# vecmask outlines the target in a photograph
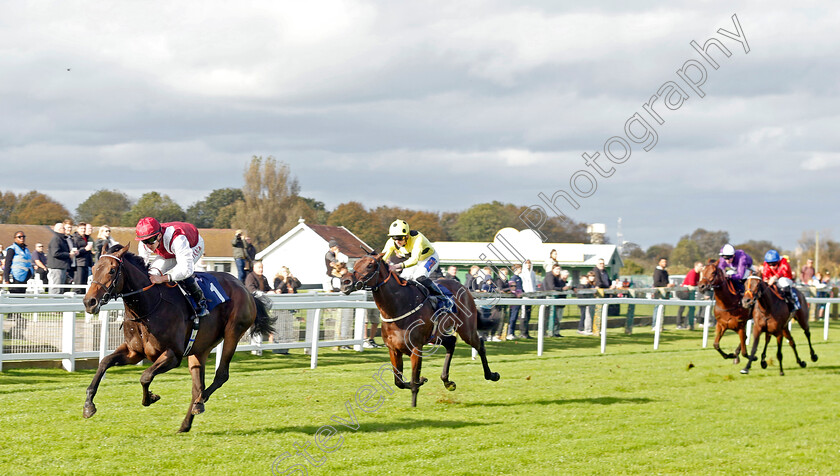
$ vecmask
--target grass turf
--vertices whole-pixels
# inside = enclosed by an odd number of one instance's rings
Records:
[[[665,331],[658,351],[652,350],[653,333],[643,327],[626,337],[621,329],[610,329],[606,355],[599,354],[598,338],[577,336],[547,340],[545,355],[536,357],[536,340],[487,344],[491,368],[503,376],[499,382],[484,381],[479,361],[470,361],[468,348],[460,341],[450,376],[459,386],[455,392],[446,391],[438,379],[443,359],[440,353],[424,359],[423,375],[430,379],[421,389],[417,408],[410,408],[410,392],[383,393],[382,407],[367,414],[351,403],[359,427],[353,430],[331,419],[351,419],[344,404],[364,385],[378,385],[371,375],[388,360],[386,349],[358,353],[321,350],[318,369],[309,370],[309,358],[299,351],[286,355],[236,354],[230,380],[214,394],[188,434],[175,434],[188,406],[190,382],[185,366],[157,377],[150,388],[163,399],[148,408],[140,406],[139,366],[111,368],[103,381],[96,399],[98,413],[88,421],[81,417],[82,405],[93,371],[67,373],[61,370],[17,369],[0,373],[0,424],[5,430],[0,447],[0,474],[270,474],[273,462],[278,473],[302,463],[313,474],[840,474],[840,437],[837,432],[840,343],[822,340],[821,328],[812,337],[820,360],[811,364],[803,334],[794,324],[794,337],[808,368],[798,367],[786,342],[783,351],[786,376],[779,376],[773,341],[768,349],[769,367],[764,371],[757,362],[747,377],[711,348],[701,349],[701,332]],[[327,424],[339,432],[321,443],[330,453],[316,448],[315,433]],[[312,461],[294,454],[308,443]],[[722,342],[730,351],[737,343],[731,332]],[[836,337],[840,325],[832,322],[832,334]],[[285,461],[276,460],[286,451],[292,456]]]

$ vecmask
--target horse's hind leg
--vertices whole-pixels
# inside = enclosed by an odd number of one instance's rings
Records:
[[[441,338],[441,343],[446,350],[446,354],[443,366],[441,377],[445,387],[448,390],[453,391],[457,388],[455,382],[449,380],[449,372],[451,361],[457,340],[454,335],[449,335]]]
[[[782,345],[783,333],[780,333],[777,337],[777,358],[779,362],[779,373],[782,377],[784,374],[782,363]],[[799,361],[798,356],[797,357],[797,361]]]
[[[476,318],[474,314],[469,321],[456,329],[464,342],[474,348],[475,348],[481,359],[485,380],[496,381],[500,380],[500,375],[496,372],[492,372],[490,368],[487,360],[484,342],[478,335],[476,328]]]
[[[143,389],[142,406],[148,406],[160,399],[159,396],[150,392],[149,387],[153,379],[156,375],[167,371],[180,365],[181,359],[172,349],[167,349],[164,353],[160,355],[156,361],[142,374],[140,380]]]
[[[204,389],[206,362],[209,352],[208,351],[199,356],[193,355],[188,356],[188,364],[192,379],[192,398],[185,418],[178,432],[188,432],[191,428],[192,423],[195,415],[204,411],[204,404],[199,402]]]
[[[806,337],[808,344],[810,352],[810,357],[812,362],[816,362],[818,359],[818,357],[814,350],[812,346],[811,339],[810,326],[808,320],[808,305],[806,304],[796,311],[795,315],[796,319],[803,331]],[[800,296],[800,303],[805,300]]]
[[[798,365],[802,368],[806,368],[807,364],[804,360],[801,360],[798,354],[796,347],[789,330],[788,331],[787,326],[784,326],[783,331],[779,339],[783,338],[781,336],[785,337],[788,341],[792,349],[793,349],[794,355]],[[781,339],[779,345],[781,346]]]
[[[197,406],[193,409],[193,414],[197,414],[203,412],[203,403],[209,400],[209,397],[229,379],[229,373],[230,363],[236,350],[237,345],[242,333],[238,335],[226,335],[223,342],[221,355],[217,355],[216,358],[219,359],[219,365],[215,373],[213,381],[210,386],[202,392],[200,399],[194,400],[194,402]]]
[[[87,390],[87,395],[83,412],[83,418],[90,418],[97,412],[93,399],[97,392],[100,383],[105,373],[110,367],[129,364],[134,364],[138,362],[142,359],[142,355],[129,351],[127,344],[123,343],[111,354],[105,357],[100,363],[93,379]]]

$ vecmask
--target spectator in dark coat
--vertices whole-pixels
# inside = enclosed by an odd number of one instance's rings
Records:
[[[43,284],[47,284],[48,280],[47,256],[44,252],[44,247],[42,243],[36,243],[35,250],[32,252],[32,256],[35,268],[35,272]]]
[[[249,292],[253,294],[258,293],[272,293],[273,291],[263,273],[263,266],[262,262],[255,262],[253,266],[253,271],[248,274],[245,281],[245,285]]]
[[[297,291],[301,286],[301,282],[295,277],[292,274],[288,268],[284,266],[278,273],[274,280],[274,284],[275,292],[284,294],[289,293],[297,293]]]
[[[595,280],[594,287],[602,289],[609,289],[612,283],[605,269],[605,261],[600,258],[596,266],[593,270],[595,274]]]
[[[246,268],[247,270],[246,262],[248,258],[245,241],[243,239],[243,230],[236,230],[235,235],[232,241],[233,255],[237,269],[237,277],[244,283],[247,276]]]
[[[567,290],[567,283],[560,276],[563,268],[557,263],[552,269],[551,272],[547,273],[543,281],[543,291],[563,291]],[[565,306],[549,306],[550,308],[546,335],[553,337],[563,337],[560,333],[560,322],[564,312]],[[550,298],[565,297],[559,294],[557,295],[549,295]]]
[[[447,272],[444,276],[445,279],[451,279],[456,281],[460,283],[460,279],[457,276],[457,267],[455,266],[450,266],[447,268]]]
[[[60,222],[55,224],[54,234],[48,246],[47,259],[49,290],[49,294],[62,294],[65,290],[60,286],[64,286],[67,274],[75,255],[71,250],[64,233],[64,224]]]
[[[481,280],[479,277],[479,266],[473,265],[470,269],[467,275],[465,285],[469,291],[473,292],[480,291],[481,287]]]
[[[74,262],[76,270],[73,283],[77,285],[87,285],[90,267],[93,265],[93,242],[90,238],[90,232],[93,230],[88,228],[91,226],[81,221],[77,226],[76,231],[72,237],[74,246],[79,250]],[[77,294],[85,294],[85,289],[81,288],[77,288],[73,290]]]
[[[672,287],[675,285],[669,282],[669,274],[666,269],[668,262],[667,258],[662,257],[659,261],[659,264],[654,271],[653,276],[653,287]]]

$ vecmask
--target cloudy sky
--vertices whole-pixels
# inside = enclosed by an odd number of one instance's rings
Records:
[[[840,11],[829,2],[656,2],[603,2],[511,1],[409,2],[332,0],[300,2],[19,2],[6,4],[0,20],[0,93],[3,103],[0,189],[20,192],[36,189],[64,203],[71,211],[95,190],[114,187],[136,198],[152,189],[169,195],[185,208],[217,188],[241,186],[243,169],[252,155],[273,156],[288,163],[301,184],[302,194],[325,202],[329,208],[353,199],[370,207],[386,204],[436,211],[456,211],[490,200],[547,207],[537,196],[571,190],[570,179],[581,169],[597,180],[597,189],[564,212],[577,221],[606,223],[614,242],[617,218],[622,217],[624,238],[644,245],[672,241],[698,227],[728,230],[733,240],[764,239],[792,248],[804,230],[825,231],[840,239],[835,210],[840,176],[838,79]],[[664,123],[659,125],[643,107],[670,80],[689,96],[675,111],[654,103]],[[637,112],[656,131],[657,143],[649,152],[629,140],[624,123]],[[677,73],[691,59],[707,70],[702,99]],[[604,158],[604,142],[616,135],[631,144],[631,157],[617,165]],[[732,53],[728,58],[713,46],[708,51],[720,67],[714,70],[689,43],[703,44],[715,37]],[[737,32],[732,16],[736,14],[749,48],[717,31]],[[605,177],[585,165],[581,153],[596,154]],[[576,184],[583,193],[589,181],[579,173]],[[699,78],[699,69],[687,69],[690,78]]]

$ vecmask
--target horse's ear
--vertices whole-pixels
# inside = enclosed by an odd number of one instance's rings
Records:
[[[366,253],[366,255],[372,255],[374,254],[373,249],[368,248],[363,245],[360,245],[360,249]]]
[[[711,265],[716,264],[717,260],[713,258],[710,258],[707,263],[707,264]]]
[[[384,255],[384,253],[374,254],[375,259],[381,259]]]
[[[130,243],[124,246],[118,251],[114,254],[116,256],[120,258],[129,250]]]

